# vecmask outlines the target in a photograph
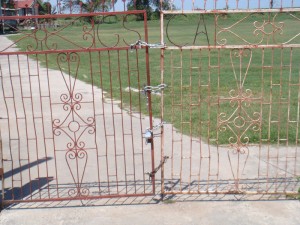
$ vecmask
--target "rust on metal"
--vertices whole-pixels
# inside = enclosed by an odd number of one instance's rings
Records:
[[[25,19],[32,22],[29,30],[20,30],[18,38],[15,42],[9,42],[0,52],[1,75],[1,103],[5,106],[0,110],[5,116],[1,123],[1,130],[5,130],[4,150],[1,156],[6,158],[2,165],[8,175],[4,178],[6,188],[12,190],[4,197],[4,203],[74,200],[153,195],[155,191],[155,179],[149,184],[144,170],[154,170],[154,154],[153,141],[146,147],[142,135],[147,126],[152,129],[151,93],[148,95],[147,120],[141,110],[146,107],[142,93],[132,91],[129,87],[142,90],[144,84],[151,86],[148,45],[143,48],[134,47],[130,49],[130,43],[140,40],[148,41],[147,23],[145,11],[135,11],[123,12],[88,13],[84,14],[13,17],[8,18]],[[94,21],[98,17],[104,20],[111,16],[119,18],[123,31],[109,39],[102,37],[102,24]],[[128,27],[128,19],[129,15],[142,15],[145,19],[141,33]],[[46,21],[70,16],[70,20],[56,27]],[[25,49],[17,52],[11,47],[20,42],[26,42]],[[90,19],[90,26],[74,27],[74,23],[79,23],[83,19]],[[79,42],[67,33],[72,29],[78,29]],[[123,36],[126,32],[131,33],[134,39],[128,40]],[[89,80],[90,86],[79,81],[79,77]],[[136,109],[133,102],[139,100],[140,109]],[[123,98],[129,99],[127,104],[123,103]]]
[[[256,194],[261,193],[268,194],[297,193],[299,186],[299,94],[299,68],[297,64],[300,48],[298,32],[289,33],[289,21],[299,22],[299,5],[292,1],[281,1],[274,4],[267,1],[243,1],[236,1],[236,5],[229,5],[229,1],[182,1],[179,8],[161,11],[161,18],[169,17],[161,20],[161,43],[166,43],[165,48],[161,49],[161,81],[170,87],[163,92],[161,103],[161,120],[167,122],[162,131],[161,159],[166,155],[170,156],[170,161],[162,166],[162,194]],[[191,19],[188,23],[194,25],[194,30],[185,29],[180,39],[174,34],[179,32],[176,23],[178,17]],[[207,17],[210,25],[209,29],[206,28]],[[247,30],[241,32],[242,26],[247,26]],[[172,105],[165,108],[165,101]],[[195,15],[200,18],[195,22]],[[283,14],[287,20],[282,19]],[[238,12],[239,16],[234,17]]]
[[[89,5],[58,2],[58,15],[1,16],[1,20],[19,20],[23,29],[11,28],[19,33],[16,39],[0,49],[0,89],[1,135],[3,146],[1,157],[0,175],[3,181],[3,203],[37,202],[83,200],[103,198],[150,196],[156,194],[157,180],[161,182],[160,194],[292,194],[297,192],[299,187],[299,176],[300,72],[298,63],[300,54],[299,31],[289,32],[289,25],[299,25],[300,2],[294,1],[254,1],[202,0],[182,0],[174,7],[175,1],[160,1],[160,43],[150,45],[146,11],[137,9],[137,1],[123,0],[123,11],[116,12],[115,1],[100,0],[98,6],[94,3]],[[160,54],[160,77],[151,75],[151,61],[150,48],[157,48],[151,54]],[[111,20],[119,20],[114,32],[105,37],[103,30]],[[195,26],[190,31],[182,24],[182,30],[176,30],[178,20]],[[143,19],[141,28],[132,28],[131,18]],[[126,11],[126,3],[132,3],[134,10]],[[22,49],[16,50],[15,45],[26,43]],[[158,136],[153,133],[156,128],[161,129]],[[156,168],[155,158],[161,159]],[[145,144],[144,136],[150,145]],[[72,36],[79,36],[79,41]],[[146,129],[149,133],[143,136]]]

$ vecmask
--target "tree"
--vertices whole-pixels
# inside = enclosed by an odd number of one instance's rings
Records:
[[[151,19],[153,12],[154,12],[159,15],[159,11],[161,8],[160,0],[130,0],[128,4],[127,5],[128,10],[135,10],[133,9],[140,10],[146,10],[147,14],[147,19]],[[162,10],[168,10],[171,8],[172,4],[170,0],[163,0],[162,5]],[[137,17],[137,20],[143,20],[143,15],[141,15]]]
[[[170,0],[163,0],[161,5],[160,0],[152,0],[152,4],[156,7],[156,10],[162,9],[163,10],[170,10],[172,8],[174,9],[175,7]]]
[[[127,5],[127,9],[130,10],[146,10],[147,14],[147,19],[150,19],[153,11],[151,6],[150,5],[150,0],[130,0],[130,1]],[[137,15],[137,20],[143,20],[144,18],[144,16],[142,15]]]
[[[11,8],[11,9],[15,8],[15,4],[13,0],[3,0],[5,1],[1,1],[1,7],[7,8]]]
[[[105,12],[110,10],[113,8],[113,4],[114,4],[118,1],[116,0],[87,0],[83,1],[79,0],[63,0],[63,5],[62,9],[67,12],[69,11],[72,12],[78,12],[76,13],[83,12],[90,12],[88,13],[95,12],[99,12],[103,11]]]
[[[51,14],[52,10],[52,6],[50,2],[44,2],[40,4],[39,3],[38,11],[40,15]]]
[[[105,12],[110,10],[114,7],[113,4],[116,4],[117,0],[105,0],[107,1],[99,0],[87,0],[81,4],[82,10],[84,12],[101,12],[101,11]]]

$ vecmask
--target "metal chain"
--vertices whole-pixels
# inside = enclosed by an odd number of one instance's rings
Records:
[[[145,95],[147,92],[152,92],[156,93],[162,91],[160,90],[164,90],[167,86],[166,84],[160,84],[156,86],[144,86],[143,91]]]
[[[163,160],[161,160],[160,164],[151,172],[144,173],[148,175],[149,175],[149,181],[154,178],[154,176],[159,170],[167,161],[168,158],[169,160],[169,156],[164,156]]]
[[[130,49],[134,49],[135,46],[139,47],[143,47],[156,48],[165,48],[165,44],[158,43],[154,44],[150,44],[144,41],[140,40],[139,40],[135,43],[130,45]]]
[[[143,90],[141,90],[146,97],[146,105],[148,105],[148,99],[149,101],[147,94],[147,92],[152,93],[157,93],[161,91],[162,90],[168,86],[165,84],[159,84],[161,85],[153,86],[144,86]]]
[[[165,123],[166,125],[166,122],[162,122],[152,127],[152,131],[150,128],[148,128],[145,130],[153,133],[154,130],[157,130],[164,126]]]

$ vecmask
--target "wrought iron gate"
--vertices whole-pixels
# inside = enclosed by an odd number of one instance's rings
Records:
[[[5,106],[0,108],[0,124],[3,149],[1,166],[4,191],[3,197],[4,203],[64,200],[72,200],[151,195],[155,194],[155,175],[161,168],[161,194],[284,194],[295,193],[299,190],[300,165],[299,142],[300,105],[299,32],[291,28],[299,26],[300,5],[288,0],[271,8],[270,1],[235,1],[235,6],[229,6],[229,1],[189,1],[181,0],[181,10],[170,9],[161,11],[161,43],[155,46],[148,44],[147,16],[145,11],[112,12],[83,14],[15,17],[24,25],[20,34],[0,50],[0,104]],[[160,55],[160,76],[150,76],[149,51],[150,47],[159,47],[150,54]],[[142,28],[129,23],[137,17],[144,19]],[[155,164],[154,157],[160,157],[160,163]],[[162,93],[156,94],[154,89],[159,89]],[[16,44],[21,47],[18,51],[14,48]],[[15,18],[3,16],[6,20]],[[153,89],[152,84],[160,85]]]
[[[291,26],[299,26],[299,4],[293,1],[286,1],[273,5],[269,5],[270,1],[234,1],[236,5],[232,5],[232,1],[214,1],[182,1],[181,10],[167,10],[161,12],[161,42],[167,45],[161,51],[162,68],[161,81],[169,86],[162,92],[161,117],[166,124],[163,129],[163,137],[161,145],[162,153],[161,158],[168,156],[170,160],[162,166],[162,194],[203,194],[278,194],[297,193],[299,186],[300,163],[299,148],[299,112],[300,94],[299,59],[300,47],[299,30],[295,30]]]
[[[150,92],[142,93],[143,85],[150,86],[148,48],[129,47],[130,43],[143,39],[148,39],[146,18],[143,27],[133,28],[127,23],[141,15],[147,18],[144,11],[119,12],[72,15],[34,16],[16,17],[25,24],[16,39],[3,44],[0,54],[1,66],[1,124],[3,151],[3,159],[4,203],[83,199],[152,195],[155,191],[155,178],[150,183],[145,172],[154,170],[153,138],[148,139],[149,144],[145,145],[143,134],[146,129],[152,130],[151,96]],[[103,37],[102,29],[113,29],[121,33]],[[131,41],[121,37],[126,33],[130,33]],[[14,49],[15,43],[22,47],[21,52]]]

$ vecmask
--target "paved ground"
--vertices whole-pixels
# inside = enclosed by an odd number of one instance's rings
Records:
[[[28,224],[32,225],[37,224],[129,224],[131,225],[140,224],[232,224],[300,224],[300,217],[299,213],[300,205],[299,201],[275,200],[271,197],[262,196],[262,200],[258,201],[254,201],[249,197],[243,197],[239,201],[239,196],[183,196],[168,196],[165,202],[158,201],[158,196],[151,198],[136,198],[114,199],[92,201],[76,202],[58,202],[23,204],[16,205],[1,211],[0,224]],[[62,175],[60,180],[71,179],[67,182],[72,182],[66,162],[64,152],[62,156],[56,156],[49,154],[44,156],[50,158],[56,158],[61,171],[66,171],[66,175]],[[43,160],[44,164],[40,166],[34,165],[31,169],[31,176],[35,176],[34,172],[39,173],[39,178],[43,175],[48,179],[49,175],[56,175],[54,174],[46,174],[45,164]],[[57,82],[53,86],[59,89],[63,82],[58,82],[56,78],[62,76],[51,71],[52,82]],[[78,88],[83,93],[88,92],[91,86],[86,85],[82,82],[78,82]],[[20,157],[16,154],[13,159],[22,168]],[[51,134],[52,130],[51,120],[44,119],[49,123],[49,132],[46,136]],[[2,35],[0,43],[4,45],[8,43],[6,38]],[[147,118],[142,118],[142,122],[143,131],[147,124]],[[134,124],[140,123],[138,117],[132,120]],[[49,162],[48,168],[54,167],[53,160]],[[17,146],[19,144],[15,143],[14,147],[22,152],[22,148]],[[125,121],[130,121],[129,116],[124,114]],[[120,112],[120,110],[115,102],[116,112]],[[20,58],[20,65],[27,63]],[[53,100],[62,96],[51,96]],[[223,167],[227,177],[231,176],[231,172],[227,174]],[[48,88],[42,89],[42,93],[46,92]],[[37,108],[32,114],[40,112]],[[144,142],[144,140],[134,140],[138,142]],[[24,178],[23,183],[29,182]],[[19,69],[16,66],[12,71]],[[87,176],[93,174],[86,172]],[[38,86],[38,81],[33,81]],[[54,114],[59,112],[59,107]],[[93,165],[92,160],[88,165]],[[39,152],[41,158],[43,153]],[[46,181],[51,183],[56,181]],[[81,207],[83,203],[86,207]],[[95,90],[96,94],[100,94]],[[87,169],[94,169],[91,167]]]
[[[68,224],[80,224],[84,225],[88,224],[115,225],[138,225],[142,224],[146,225],[157,224],[165,225],[202,224],[230,225],[235,224],[263,224],[284,225],[282,224],[296,225],[300,224],[300,214],[299,216],[300,204],[298,201],[255,201],[251,202],[245,201],[187,201],[183,202],[177,202],[170,204],[166,204],[162,203],[158,204],[134,205],[116,206],[74,207],[68,207],[41,209],[14,209],[2,211],[0,218],[0,224],[11,225],[30,225],[55,224],[59,225]]]

